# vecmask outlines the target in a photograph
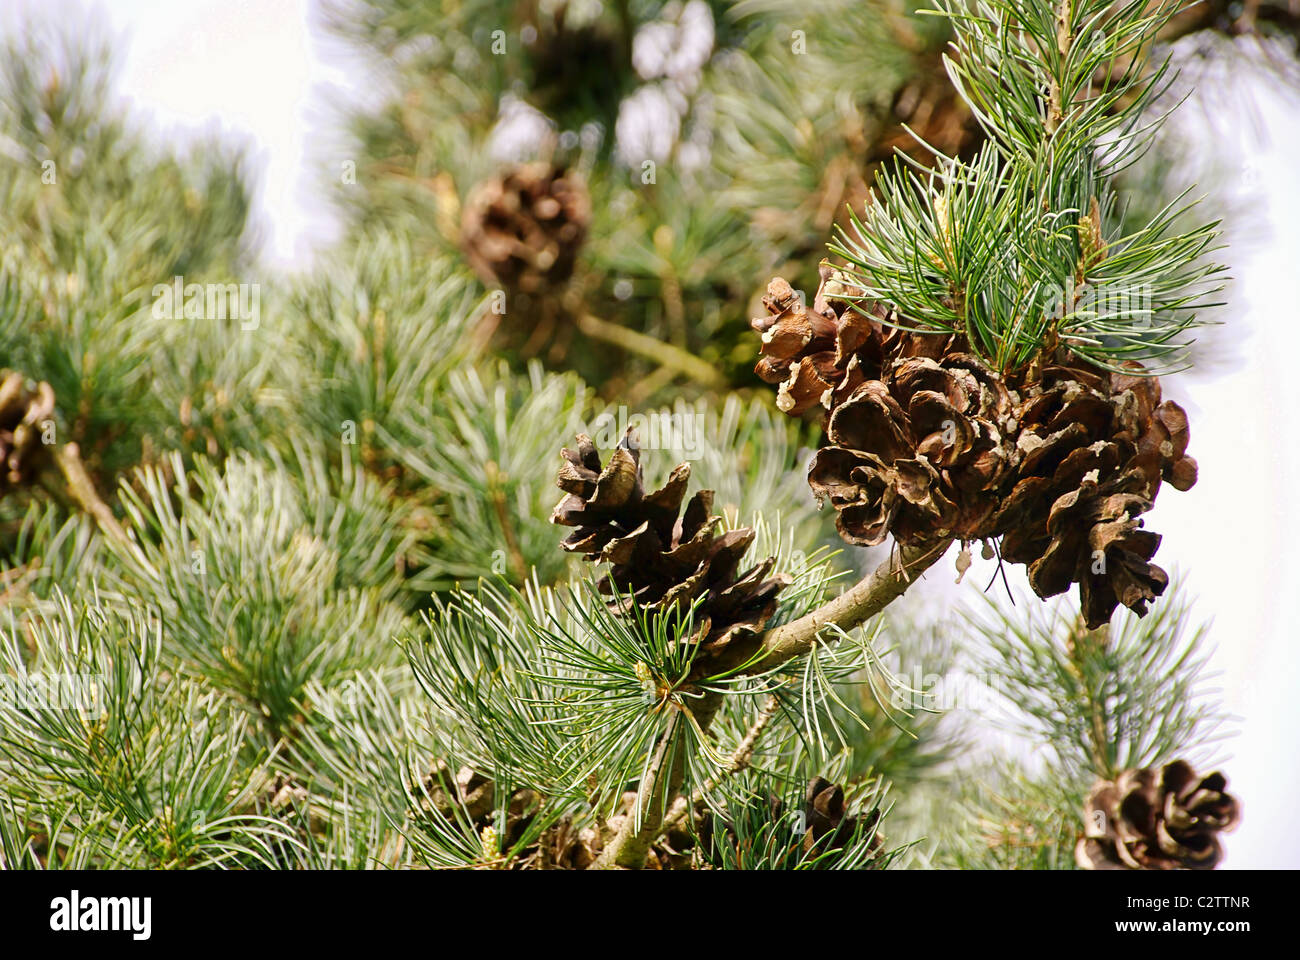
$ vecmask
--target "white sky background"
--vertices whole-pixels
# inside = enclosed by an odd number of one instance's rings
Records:
[[[88,21],[110,28],[118,60],[117,92],[127,101],[133,119],[150,119],[162,132],[182,138],[216,133],[248,145],[252,180],[256,189],[254,217],[267,265],[298,269],[309,264],[310,252],[337,235],[337,223],[328,204],[317,192],[317,166],[326,159],[318,131],[329,130],[330,114],[346,101],[363,97],[356,70],[348,70],[337,43],[320,36],[310,27],[309,0],[0,0],[0,31],[12,30],[29,12],[51,15],[63,25]]]
[[[1222,374],[1190,375],[1166,384],[1166,392],[1190,409],[1192,450],[1201,467],[1198,486],[1184,495],[1166,487],[1147,525],[1165,535],[1157,560],[1184,573],[1200,618],[1213,620],[1214,662],[1229,710],[1241,717],[1240,735],[1226,745],[1230,785],[1244,801],[1245,823],[1227,841],[1229,867],[1300,867],[1300,831],[1294,807],[1300,792],[1300,551],[1295,547],[1300,528],[1300,383],[1294,341],[1300,292],[1300,185],[1295,178],[1300,147],[1300,106],[1283,100],[1272,83],[1254,83],[1251,91],[1265,135],[1260,141],[1244,113],[1227,109],[1193,150],[1219,155],[1244,208],[1257,208],[1259,228],[1248,251],[1229,252],[1237,282],[1224,317],[1246,339],[1241,363]],[[252,144],[252,171],[257,187],[255,214],[269,265],[299,270],[310,263],[310,252],[336,235],[338,225],[317,186],[316,165],[327,160],[331,112],[347,99],[368,96],[368,83],[312,28],[308,0],[101,0],[97,9],[123,41],[118,89],[140,113],[168,134],[221,131]],[[53,11],[65,24],[84,19],[84,6],[75,0],[0,0],[0,32],[8,31],[29,11]],[[977,553],[963,589],[987,584],[991,569]]]
[[[1164,535],[1160,554],[1185,572],[1201,617],[1212,618],[1216,657],[1229,709],[1242,718],[1241,736],[1226,746],[1235,756],[1226,767],[1235,792],[1243,798],[1245,816],[1241,829],[1227,840],[1228,866],[1300,867],[1300,832],[1286,799],[1300,789],[1300,530],[1300,432],[1295,411],[1300,411],[1300,380],[1286,344],[1297,328],[1297,282],[1300,278],[1300,186],[1295,179],[1300,148],[1300,108],[1261,84],[1256,101],[1267,139],[1241,168],[1243,193],[1265,206],[1264,234],[1254,238],[1251,256],[1232,257],[1236,281],[1225,319],[1244,335],[1243,363],[1225,376],[1200,378],[1189,374],[1168,390],[1190,410],[1194,453],[1200,466],[1199,482],[1190,492],[1162,495],[1149,525]],[[1229,139],[1222,145],[1241,148]]]

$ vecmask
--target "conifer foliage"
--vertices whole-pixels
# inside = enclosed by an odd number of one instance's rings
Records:
[[[1191,335],[1217,304],[1216,228],[1179,196],[1145,219],[1125,207],[1125,172],[1150,146],[1175,70],[1160,40],[1225,21],[1190,19],[1172,2],[1077,0],[792,3],[781,0],[559,3],[353,1],[319,5],[320,22],[386,70],[393,99],[345,118],[353,175],[322,184],[344,221],[344,238],[299,277],[259,273],[244,159],[224,146],[161,152],[113,106],[110,53],[33,21],[5,53],[0,85],[0,523],[0,864],[7,868],[879,869],[920,866],[1159,869],[1215,867],[1242,809],[1211,753],[1227,722],[1201,684],[1207,647],[1181,587],[1153,560],[1161,539],[1143,524],[1162,486],[1195,493],[1190,419],[1160,385],[1196,358]],[[1022,766],[967,749],[989,722],[938,706],[906,674],[974,664],[998,679],[997,696],[1042,763]],[[965,619],[927,625],[913,601],[946,555],[965,573],[973,545],[999,564],[1004,594]],[[256,314],[157,309],[173,285],[260,291]]]

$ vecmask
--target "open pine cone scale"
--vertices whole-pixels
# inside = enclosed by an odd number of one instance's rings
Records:
[[[53,417],[55,409],[55,395],[47,382],[32,383],[20,372],[0,369],[0,492],[29,483],[50,461],[49,449],[43,441],[42,434],[43,425]]]

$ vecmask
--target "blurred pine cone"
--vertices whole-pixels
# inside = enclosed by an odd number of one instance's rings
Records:
[[[959,335],[905,331],[888,325],[890,313],[825,264],[821,284],[810,309],[784,280],[774,278],[763,301],[769,315],[751,321],[763,337],[755,373],[778,386],[778,407],[792,415],[819,408],[827,439],[810,464],[809,481],[815,495],[835,506],[840,534],[850,543],[875,546],[891,534],[902,544],[915,545],[950,538],[966,541],[1001,537],[1002,559],[1028,565],[1030,583],[1041,598],[1056,595],[1078,582],[1088,627],[1101,626],[1121,603],[1140,614],[1167,587],[1167,574],[1150,562],[1161,538],[1140,528],[1163,480],[1184,491],[1196,482],[1196,462],[1186,455],[1189,433],[1186,414],[1177,404],[1161,400],[1159,381],[1130,361],[1128,374],[1113,374],[1088,367],[1061,349],[1047,366],[1000,372],[989,368]]]
[[[538,869],[584,870],[591,866],[598,858],[603,849],[602,833],[592,826],[579,827],[567,816],[555,827],[543,833],[538,843],[538,852],[533,866]]]
[[[576,128],[594,120],[612,129],[621,100],[627,92],[628,76],[632,73],[629,46],[623,42],[616,27],[600,19],[571,27],[561,11],[554,19],[543,18],[534,40],[524,46],[524,54],[531,71],[531,81],[528,85],[529,99],[544,113],[555,119],[561,129]]]
[[[622,610],[629,602],[641,608],[659,611],[675,609],[684,614],[698,598],[702,602],[695,608],[696,638],[705,653],[717,653],[740,634],[755,635],[775,612],[778,594],[791,580],[784,574],[769,576],[776,561],[772,557],[740,574],[738,565],[756,536],[750,527],[718,533],[723,518],[711,514],[713,491],[698,491],[681,510],[691,472],[687,462],[675,468],[662,488],[649,494],[644,492],[639,449],[631,429],[603,467],[591,438],[579,434],[576,450],[563,449],[563,463],[556,483],[567,493],[553,511],[552,522],[577,528],[561,543],[563,550],[582,553],[588,561],[607,561],[610,570],[598,586]]]
[[[300,818],[301,827],[316,836],[323,836],[329,827],[327,812],[323,803],[312,795],[308,788],[286,773],[278,772],[267,776],[255,796],[254,803],[245,812],[261,815],[265,814],[289,821],[296,817]]]
[[[576,174],[546,162],[517,166],[478,185],[467,199],[462,216],[461,242],[469,262],[485,284],[524,294],[536,294],[555,289],[568,281],[591,220],[590,200],[586,187]]]
[[[870,161],[883,164],[893,159],[900,150],[921,163],[933,164],[936,151],[944,156],[967,160],[973,157],[986,140],[986,136],[968,105],[950,81],[939,57],[933,56],[916,71],[914,79],[899,90],[893,101],[887,126],[872,146]]]
[[[494,783],[468,766],[454,772],[441,760],[435,760],[419,784],[412,787],[411,796],[416,806],[425,812],[436,811],[450,818],[458,807],[479,826],[484,826],[489,822],[494,806]]]
[[[3,369],[0,373],[0,492],[29,483],[32,479],[48,462],[48,448],[41,436],[42,424],[53,417],[55,405],[54,393],[50,385],[44,382],[32,384],[20,373]]]
[[[1161,770],[1139,769],[1124,771],[1115,782],[1101,781],[1093,788],[1085,804],[1085,835],[1076,846],[1076,861],[1082,869],[1214,869],[1224,854],[1217,834],[1234,829],[1241,815],[1237,800],[1226,792],[1226,778],[1218,771],[1200,777],[1185,761],[1174,761]]]

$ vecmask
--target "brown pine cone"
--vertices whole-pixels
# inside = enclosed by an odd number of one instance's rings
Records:
[[[858,832],[871,830],[880,818],[879,808],[873,808],[870,813],[862,817],[846,815],[843,789],[819,776],[809,783],[804,810],[804,832],[802,846],[805,858],[813,858],[831,850],[844,848]],[[878,832],[870,843],[873,854],[883,845]]]
[[[306,787],[289,775],[282,773],[276,773],[267,777],[255,795],[253,803],[246,806],[242,812],[259,815],[267,814],[285,819],[295,815],[301,816],[306,829],[313,834],[322,835],[329,825],[324,804],[315,798]]]
[[[1137,453],[1130,436],[1116,436],[1114,407],[1109,398],[1105,376],[1094,371],[1060,366],[1044,369],[1038,382],[1024,384],[1016,411],[1018,460],[1015,478],[994,521],[995,528],[1005,532],[1001,547],[1002,557],[1010,562],[1031,564],[1041,557],[1053,540],[1047,529],[1050,512],[1059,497],[1078,488],[1085,476],[1092,475],[1096,483],[1104,483],[1118,475]]]
[[[593,826],[579,827],[567,816],[555,827],[543,833],[538,842],[538,854],[532,865],[537,869],[584,870],[591,866],[598,858],[603,849],[602,833]]]
[[[31,386],[21,373],[6,370],[0,372],[0,492],[28,483],[48,462],[48,449],[41,436],[42,424],[53,417],[55,401],[53,391],[48,383],[40,382]]]
[[[619,609],[626,610],[629,602],[643,609],[664,610],[675,608],[684,613],[697,599],[704,598],[696,609],[697,639],[710,652],[717,652],[740,633],[757,634],[775,611],[780,590],[791,581],[784,573],[769,577],[775,562],[772,557],[740,574],[738,565],[755,537],[754,529],[742,528],[718,533],[723,518],[711,515],[713,491],[698,491],[680,512],[691,472],[686,462],[674,469],[662,489],[645,494],[635,434],[631,429],[603,467],[590,437],[578,435],[576,451],[565,449],[557,483],[567,494],[554,509],[552,522],[577,528],[560,545],[567,551],[582,553],[588,561],[605,561],[610,567],[597,586]]]
[[[762,301],[769,315],[751,320],[751,327],[761,334],[760,359],[754,371],[766,382],[779,385],[777,404],[781,410],[792,415],[799,415],[818,405],[829,406],[828,391],[843,378],[845,365],[869,338],[880,335],[881,328],[845,304],[837,314],[823,294],[829,285],[838,291],[831,267],[823,264],[821,285],[812,308],[807,307],[788,282],[781,278],[773,278]]]
[[[844,789],[818,776],[809,782],[803,804],[795,816],[788,810],[784,800],[775,795],[751,798],[724,818],[705,811],[695,834],[697,861],[707,867],[727,866],[750,870],[756,866],[773,869],[820,868],[831,866],[840,859],[832,851],[841,851],[858,837],[870,834],[880,819],[879,807],[859,815],[847,814]],[[869,869],[875,866],[883,844],[882,836],[876,831],[868,845],[868,856],[856,866]]]
[[[1148,602],[1163,593],[1169,581],[1166,572],[1150,562],[1160,542],[1161,536],[1141,529],[1140,514],[1150,508],[1151,502],[1128,491],[1141,488],[1141,474],[1133,470],[1101,485],[1085,479],[1077,489],[1060,497],[1052,506],[1047,526],[1051,542],[1041,557],[1029,566],[1030,583],[1041,598],[1065,592],[1073,582],[1080,586],[1081,611],[1090,630],[1108,622],[1117,606],[1121,603],[1139,615],[1146,615]]]
[[[454,823],[467,817],[472,827],[479,833],[489,828],[494,831],[495,841],[500,850],[508,849],[520,840],[536,814],[540,800],[536,792],[526,788],[516,789],[510,796],[506,809],[504,833],[496,833],[500,825],[496,818],[497,789],[494,781],[467,766],[454,773],[443,760],[435,760],[420,784],[411,787],[411,797],[414,807],[412,815],[419,816],[415,809],[428,814],[435,811],[445,819]],[[524,862],[536,852],[532,851],[519,859]]]
[[[751,319],[751,327],[762,335],[760,358],[754,370],[766,383],[779,384],[777,406],[794,417],[820,405],[824,414],[866,380],[880,379],[889,360],[917,356],[942,357],[950,339],[910,333],[881,323],[890,317],[883,305],[860,299],[862,291],[828,263],[820,266],[820,284],[811,307],[806,306],[787,281],[778,277],[771,280],[762,301],[768,316]]]
[[[1146,477],[1149,497],[1154,498],[1162,479],[1181,491],[1186,491],[1195,484],[1198,474],[1197,462],[1186,454],[1190,436],[1188,419],[1185,411],[1176,402],[1162,401],[1159,378],[1113,374],[1110,385],[1119,426],[1138,444],[1137,464]],[[1135,364],[1128,364],[1136,370],[1141,368]]]
[[[1001,555],[1007,561],[1027,564],[1031,586],[1040,597],[1054,596],[1079,583],[1081,606],[1090,629],[1107,622],[1120,603],[1142,616],[1149,602],[1163,593],[1169,579],[1163,570],[1150,562],[1161,537],[1143,529],[1139,516],[1150,509],[1163,477],[1184,491],[1196,480],[1196,463],[1185,453],[1188,439],[1187,416],[1175,403],[1161,402],[1158,378],[1109,374],[1077,366],[1058,365],[1044,370],[1039,381],[1022,385],[1017,446],[1022,455],[1011,486],[993,523],[1002,536]]]
[[[1160,771],[1141,769],[1124,771],[1115,782],[1101,781],[1093,788],[1085,804],[1085,835],[1076,846],[1076,861],[1082,869],[1214,869],[1224,854],[1217,834],[1234,829],[1241,817],[1238,801],[1226,791],[1226,778],[1218,771],[1200,777],[1185,761],[1174,761]]]
[[[953,537],[965,541],[1001,538],[1001,558],[1027,566],[1031,586],[1042,598],[1060,594],[1077,582],[1089,628],[1106,623],[1120,603],[1141,615],[1168,584],[1165,572],[1150,562],[1161,538],[1142,529],[1140,515],[1149,510],[1163,480],[1184,491],[1195,482],[1198,467],[1186,453],[1189,435],[1186,413],[1174,403],[1161,400],[1159,381],[1133,362],[1125,374],[1112,374],[1077,363],[1062,349],[1056,362],[999,373],[975,356],[962,336],[895,329],[889,310],[865,301],[861,290],[824,264],[817,299],[806,309],[785,280],[773,279],[764,302],[770,315],[751,322],[763,336],[756,373],[779,386],[778,405],[793,416],[820,406],[827,439],[810,464],[809,484],[820,502],[828,499],[837,511],[837,528],[848,543],[876,546],[890,536],[910,546]]]
[[[499,833],[495,803],[496,787],[492,780],[465,766],[454,774],[444,762],[436,760],[420,785],[412,788],[411,795],[416,809],[427,814],[435,810],[446,820],[472,828],[481,841],[487,836],[498,854],[511,849],[523,838],[538,812],[540,799],[535,791],[525,788],[514,790],[506,810],[504,835]],[[582,870],[594,863],[603,848],[602,833],[593,826],[580,826],[568,816],[539,833],[536,839],[515,852],[509,863],[509,868],[520,870],[543,869]]]
[[[461,239],[468,261],[484,283],[529,295],[555,289],[569,279],[589,225],[591,214],[589,193],[577,174],[547,163],[533,163],[516,167],[477,186],[467,199],[462,216]]]
[[[446,816],[452,816],[455,807],[463,808],[468,816],[481,826],[488,824],[494,805],[494,785],[491,780],[468,767],[463,767],[455,773],[441,760],[435,760],[421,782],[411,788],[411,798],[418,808],[425,811],[436,810]]]

